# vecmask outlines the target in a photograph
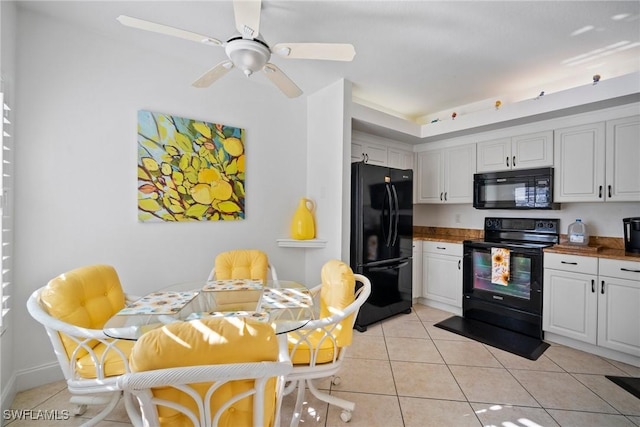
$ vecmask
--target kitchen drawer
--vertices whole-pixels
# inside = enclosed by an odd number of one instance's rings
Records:
[[[598,274],[598,258],[554,253],[544,253],[544,269],[548,268],[587,274]]]
[[[640,281],[640,261],[628,261],[611,259],[599,258],[599,275],[626,279]]]
[[[423,252],[443,254],[455,256],[463,256],[463,245],[458,243],[441,242],[427,241],[423,241]]]

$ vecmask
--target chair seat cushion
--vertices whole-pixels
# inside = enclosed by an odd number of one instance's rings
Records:
[[[270,325],[249,319],[224,317],[225,318],[208,318],[186,322],[176,322],[144,334],[136,343],[131,353],[130,364],[132,372],[188,366],[269,361],[278,361],[278,343],[273,329]],[[233,404],[224,412],[219,427],[252,426],[252,398],[245,398]],[[213,407],[217,408],[233,396],[252,387],[254,381],[235,381],[224,385],[214,393],[211,401]],[[152,389],[155,397],[177,402],[197,412],[192,399],[182,392],[170,387]],[[187,426],[192,424],[181,413],[166,407],[159,407],[158,412],[162,427]],[[267,382],[265,396],[265,422],[269,425],[273,424],[275,405],[275,378]],[[194,385],[202,395],[210,384]]]
[[[93,352],[99,361],[105,356],[103,366],[105,377],[117,376],[126,373],[126,365],[128,357],[135,343],[134,341],[118,340],[109,347],[105,343],[100,343],[93,348]],[[76,360],[76,370],[78,375],[83,378],[90,379],[97,378],[96,365],[90,354],[88,353]],[[122,355],[113,347],[115,347],[124,353]]]
[[[291,360],[294,365],[310,365],[313,356],[315,356],[315,364],[332,363],[340,350],[332,335],[326,333],[322,330],[316,330],[302,341],[300,341],[301,335],[296,332],[288,334],[288,343]]]

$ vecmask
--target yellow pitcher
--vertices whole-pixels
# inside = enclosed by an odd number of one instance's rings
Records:
[[[306,198],[302,198],[293,216],[291,227],[291,238],[298,240],[307,240],[315,238],[315,224],[314,215],[315,205],[313,201]]]

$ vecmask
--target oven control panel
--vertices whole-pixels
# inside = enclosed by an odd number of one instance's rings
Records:
[[[544,233],[559,234],[559,219],[522,218],[507,218],[487,217],[485,220],[485,231],[510,231],[527,232]]]

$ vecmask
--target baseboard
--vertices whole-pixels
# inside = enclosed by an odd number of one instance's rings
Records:
[[[452,305],[436,301],[422,297],[417,298],[417,302],[423,305],[430,307],[435,308],[451,313],[455,315],[462,316],[462,307],[456,307]]]
[[[606,348],[586,343],[549,332],[544,332],[544,339],[549,342],[562,345],[603,357],[631,365],[636,367],[640,367],[640,358],[633,355],[624,353]]]
[[[15,382],[17,391],[22,391],[65,379],[64,378],[61,368],[57,362],[54,362],[23,370],[17,372]]]
[[[14,400],[17,393],[16,384],[16,377],[14,373],[3,388],[2,386],[1,400],[1,404],[2,414],[4,414],[4,411],[10,408]]]

